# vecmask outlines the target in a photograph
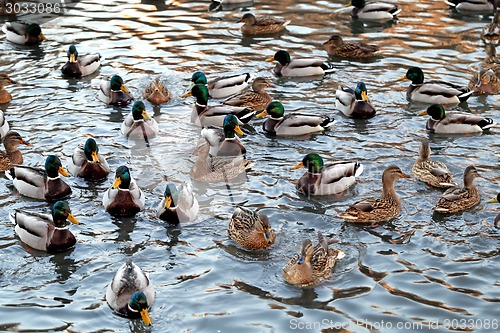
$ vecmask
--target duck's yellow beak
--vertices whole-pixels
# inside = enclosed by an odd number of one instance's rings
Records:
[[[260,118],[264,117],[268,115],[267,110],[263,110],[262,112],[256,115],[256,118]]]
[[[58,172],[62,175],[66,177],[70,176],[69,172],[65,169],[63,167],[59,167]]]
[[[113,181],[112,188],[114,188],[115,189],[119,187],[121,183],[122,182],[120,177],[117,177],[114,182]]]
[[[71,222],[75,224],[79,224],[79,221],[70,213],[69,212],[67,219]]]
[[[423,110],[425,111],[421,111],[421,112],[417,114],[417,116],[421,116],[428,115],[428,114],[427,110]]]
[[[238,124],[236,127],[235,125],[234,131],[235,129],[235,133],[237,133],[239,135],[244,135],[244,133],[239,126]]]
[[[32,146],[32,144],[26,141],[22,140],[19,142],[22,144],[24,144],[28,146]]]
[[[411,175],[403,174],[401,174],[400,178],[405,178],[410,179],[413,177]]]
[[[346,3],[348,4],[343,5],[343,7],[350,7],[353,5],[350,3]]]
[[[185,98],[193,96],[190,88],[189,91],[182,95],[182,96],[180,97]]]
[[[42,40],[46,41],[47,39],[42,32],[41,34],[40,32],[39,37],[43,39]]]
[[[369,101],[367,96],[367,92],[366,91],[362,91],[361,94],[362,100],[366,102],[367,102]]]
[[[297,169],[305,167],[304,166],[303,162],[301,162],[299,163],[292,168],[292,170]]]
[[[169,209],[171,207],[172,203],[172,198],[169,196],[165,198],[164,208],[165,207],[167,209]]]
[[[128,93],[129,93],[129,90],[123,83],[120,88],[123,92]]]
[[[150,120],[151,118],[151,116],[144,110],[142,113],[142,117],[146,120]]]
[[[396,80],[397,81],[401,81],[407,79],[406,74]]]
[[[75,54],[70,54],[70,55],[69,59],[70,63],[74,63],[77,62]]]
[[[498,198],[496,197],[493,198],[487,201],[487,203],[498,203]]]
[[[152,322],[149,315],[148,310],[149,309],[143,309],[144,310],[140,311],[140,314],[145,325],[147,326],[151,326],[152,324]]]
[[[274,56],[271,57],[266,59],[265,61],[267,62],[271,62],[275,60]]]
[[[100,162],[97,152],[93,151],[91,154],[92,158],[92,161],[95,162],[99,163]]]

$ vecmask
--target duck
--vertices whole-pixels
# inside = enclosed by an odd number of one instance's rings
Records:
[[[373,45],[362,42],[345,42],[340,35],[335,34],[330,37],[330,39],[322,44],[325,49],[330,56],[343,58],[358,58],[373,57],[379,50],[378,46]]]
[[[114,75],[108,80],[101,80],[100,86],[100,90],[98,95],[99,99],[107,104],[117,106],[123,107],[128,105],[134,99],[130,93],[129,89],[125,85],[123,79],[118,75]]]
[[[489,203],[499,203],[500,201],[500,193],[498,193],[496,197],[494,197],[487,201]],[[498,228],[500,227],[500,214],[498,214],[495,219],[494,224],[495,227]]]
[[[51,252],[59,252],[67,250],[75,246],[76,242],[76,238],[68,228],[66,224],[67,220],[74,224],[79,224],[79,222],[73,215],[70,209],[69,204],[65,201],[58,201],[52,206],[51,215],[30,211],[18,209],[9,214],[9,218],[15,225],[15,231],[23,243],[36,250]]]
[[[402,207],[401,203],[395,191],[394,186],[396,180],[402,178],[411,178],[411,176],[404,174],[402,170],[397,166],[391,165],[384,170],[382,177],[382,194],[380,198],[367,198],[353,204],[344,212],[339,215],[349,222],[362,223],[370,223],[374,224],[380,222],[391,219],[400,214]]]
[[[484,26],[481,32],[481,37],[485,43],[497,44],[500,39],[500,11],[497,11],[494,16],[491,23],[488,24]]]
[[[336,108],[342,112],[346,116],[357,119],[367,119],[371,118],[376,115],[376,110],[369,100],[367,96],[367,90],[365,82],[359,82],[357,85],[355,91],[349,88],[341,87],[337,89],[335,94],[336,98]]]
[[[497,126],[493,119],[469,114],[455,112],[451,113],[447,113],[441,104],[433,104],[425,110],[419,113],[418,116],[428,115],[431,117],[427,120],[426,129],[433,133],[442,134],[458,134],[479,133],[488,130],[492,127]]]
[[[270,83],[269,79],[262,77],[257,77],[253,82],[251,91],[242,92],[239,94],[234,96],[227,99],[222,103],[225,105],[229,105],[235,107],[252,107],[256,112],[261,111],[266,108],[266,107],[272,100],[271,96],[266,92],[265,88],[273,87]]]
[[[6,35],[6,39],[11,42],[16,44],[25,45],[37,45],[43,41],[47,40],[42,31],[40,25],[34,23],[12,22],[8,22],[4,25],[3,30]]]
[[[230,240],[231,239],[239,245],[247,249],[252,250],[267,249],[274,244],[276,236],[274,229],[272,229],[268,218],[265,214],[261,214],[246,208],[239,206],[234,211],[227,229]]]
[[[133,216],[144,209],[145,205],[145,197],[141,189],[137,185],[135,181],[131,176],[129,168],[122,165],[116,169],[115,175],[115,179],[111,187],[104,192],[102,202],[105,209],[108,213],[114,216],[123,217]]]
[[[355,19],[368,20],[392,20],[397,18],[397,15],[402,11],[399,7],[393,4],[382,2],[367,2],[364,0],[352,0],[350,5],[354,7],[351,12],[351,17]]]
[[[464,102],[474,93],[466,87],[464,87],[446,81],[434,80],[424,82],[424,75],[422,70],[418,67],[411,67],[404,76],[397,80],[401,80],[408,79],[412,81],[407,90],[407,99],[411,101],[433,104],[433,103],[446,104],[456,104]]]
[[[204,73],[200,71],[198,71],[193,74],[191,78],[192,84],[190,89],[197,84],[206,85],[208,89],[209,96],[215,99],[220,99],[228,97],[239,93],[247,87],[252,77],[251,73],[245,73],[230,75],[224,75],[212,78],[208,80]]]
[[[49,201],[57,201],[71,195],[72,191],[70,187],[59,177],[59,174],[66,177],[70,176],[67,170],[63,167],[60,159],[54,155],[49,155],[46,159],[44,168],[39,168],[20,165],[16,165],[11,169],[5,172],[6,177],[14,182],[13,184],[20,194],[29,197]]]
[[[16,165],[19,165],[23,163],[23,157],[18,147],[19,144],[23,144],[29,146],[33,145],[32,144],[24,140],[18,132],[13,131],[9,131],[3,138],[3,144],[5,148],[5,152],[0,151],[0,172],[4,172],[12,168]]]
[[[193,192],[193,188],[188,184],[183,184],[178,188],[174,183],[168,183],[166,186],[163,199],[158,206],[156,212],[157,217],[162,220],[167,222],[172,225],[178,225],[181,223],[194,220],[199,211],[199,204]]]
[[[100,54],[96,53],[97,54],[79,55],[79,54],[75,45],[70,45],[67,52],[68,61],[62,66],[61,71],[63,75],[70,77],[78,78],[92,74],[100,67],[101,63],[101,58]]]
[[[241,29],[243,35],[257,35],[274,34],[283,31],[287,25],[292,21],[270,16],[260,16],[256,17],[251,13],[245,13],[238,23],[244,23]]]
[[[500,66],[490,66],[493,68],[485,68],[484,65],[480,65],[478,70],[473,76],[469,82],[468,87],[472,91],[474,95],[492,95],[500,93],[500,78],[495,71],[496,69],[500,74]]]
[[[138,266],[129,259],[119,268],[106,290],[106,302],[114,311],[123,316],[130,318],[136,318],[141,317],[145,326],[152,326],[152,321],[149,315],[149,309],[155,301],[155,293],[154,286],[150,280],[149,276]]]
[[[133,104],[131,113],[129,113],[122,123],[121,126],[121,132],[125,137],[135,139],[143,139],[147,141],[157,136],[159,132],[159,127],[155,119],[151,118],[151,117],[147,112],[145,108],[145,104],[141,101],[137,101]]]
[[[5,118],[5,117],[4,113],[0,110],[0,139],[3,139],[6,135],[9,130],[10,130],[10,126],[8,122]]]
[[[480,177],[475,167],[473,166],[469,166],[464,170],[463,181],[464,187],[456,186],[448,189],[441,195],[434,207],[434,211],[440,213],[455,213],[463,211],[476,205],[480,202],[480,194],[473,182],[476,177]]]
[[[221,129],[212,127],[202,128],[201,135],[208,144],[210,148],[209,152],[212,159],[217,156],[222,157],[232,157],[246,154],[246,149],[238,139],[237,134],[243,137],[244,133],[239,126],[237,117],[229,113],[224,119],[223,128]]]
[[[333,65],[327,62],[322,58],[297,58],[291,59],[290,55],[287,51],[279,50],[271,57],[266,59],[266,62],[272,62],[276,60],[278,62],[274,68],[273,71],[276,75],[290,77],[299,77],[308,76],[323,75],[326,73],[330,73],[334,71]]]
[[[325,165],[321,156],[316,153],[310,153],[305,155],[301,162],[294,166],[292,169],[307,168],[307,170],[299,180],[296,187],[299,192],[306,195],[325,195],[340,194],[344,192],[355,183],[357,177],[361,175],[363,171],[363,165],[355,161],[351,162],[347,161],[339,161],[331,163]]]
[[[170,92],[167,87],[163,84],[159,78],[156,78],[147,85],[142,94],[143,98],[147,100],[153,104],[158,105],[166,103],[171,100],[172,96]]]
[[[300,252],[291,258],[283,269],[283,279],[290,284],[302,287],[314,286],[326,281],[331,274],[334,267],[337,261],[345,257],[345,253],[337,249],[329,248],[326,240],[322,234],[318,230],[318,243],[314,246],[309,238],[304,240],[300,248]]]
[[[74,176],[86,179],[86,180],[97,181],[105,179],[110,172],[110,168],[106,160],[99,152],[99,148],[94,138],[88,138],[84,145],[81,144],[76,147],[74,151],[71,159],[68,165],[68,171]]]
[[[5,86],[11,84],[17,84],[17,82],[13,80],[8,76],[0,73],[0,104],[7,103],[11,101],[12,100],[12,96],[6,89],[5,91]]]
[[[439,188],[448,188],[455,185],[453,180],[453,176],[448,169],[448,167],[443,162],[432,160],[430,158],[431,151],[429,142],[426,138],[422,138],[421,141],[419,151],[419,156],[412,168],[412,172],[415,177],[420,180],[431,186]]]
[[[450,7],[454,8],[459,12],[487,12],[496,11],[497,5],[496,0],[445,0],[445,3],[449,5]]]
[[[269,115],[270,117],[265,120],[262,127],[265,133],[274,136],[290,136],[303,135],[316,132],[323,131],[334,124],[334,119],[327,116],[301,114],[297,113],[285,115],[284,105],[277,101],[273,101],[268,104],[265,110],[255,116],[257,118],[261,118]]]

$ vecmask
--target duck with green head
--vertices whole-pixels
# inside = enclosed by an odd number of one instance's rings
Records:
[[[177,225],[181,223],[193,220],[198,213],[199,209],[198,201],[197,201],[192,188],[189,184],[183,184],[178,187],[172,183],[166,184],[166,186],[163,198],[158,207],[157,208],[157,217],[173,225]]]
[[[122,123],[121,126],[121,132],[125,137],[138,140],[143,139],[147,141],[152,138],[158,135],[159,131],[159,127],[155,119],[154,119],[148,114],[146,110],[145,105],[142,101],[137,101],[133,104],[131,113],[129,113]]]
[[[396,19],[396,17],[401,11],[401,9],[395,5],[391,3],[379,2],[380,1],[371,2],[367,2],[364,0],[352,0],[350,5],[354,7],[351,12],[351,17],[355,19],[368,20],[391,20]]]
[[[126,86],[121,76],[117,75],[113,75],[109,80],[101,80],[100,88],[98,96],[100,100],[110,105],[118,106],[122,107],[127,105],[134,99],[131,94],[129,90]]]
[[[104,192],[102,202],[105,209],[110,215],[123,217],[128,216],[132,216],[143,210],[145,205],[145,198],[143,192],[137,185],[135,181],[131,176],[129,168],[126,166],[121,166],[116,169],[115,179],[111,187]]]
[[[320,58],[297,58],[291,59],[290,55],[287,51],[279,50],[271,57],[266,59],[266,62],[271,62],[275,61],[279,62],[274,66],[273,72],[277,75],[289,77],[295,77],[310,76],[323,75],[334,71],[333,65],[327,62],[326,59]]]
[[[375,109],[369,100],[367,96],[367,90],[365,82],[359,82],[354,90],[347,88],[340,87],[340,89],[336,90],[336,108],[342,112],[345,115],[352,118],[361,119],[367,119],[373,117],[376,113]]]
[[[68,169],[72,175],[89,180],[97,181],[106,178],[110,171],[109,165],[104,157],[99,152],[99,148],[94,138],[88,138],[84,145],[79,145],[74,151],[71,159],[68,165]]]
[[[25,45],[37,45],[46,39],[42,32],[41,28],[38,24],[34,23],[29,24],[20,22],[7,22],[4,27],[3,30],[6,35],[7,40],[16,44]]]
[[[234,211],[227,229],[229,237],[238,244],[249,250],[268,249],[275,241],[276,235],[274,229],[272,229],[267,216],[243,207],[237,207]]]
[[[499,203],[500,201],[500,193],[498,193],[497,196],[487,201],[489,203]],[[496,217],[494,223],[494,225],[496,228],[500,228],[500,212]]]
[[[11,101],[12,100],[12,96],[6,89],[5,91],[5,86],[11,84],[17,84],[17,82],[16,82],[6,75],[0,73],[0,104],[7,103]],[[3,116],[3,111],[2,114]]]
[[[476,205],[480,202],[480,194],[473,182],[476,177],[480,177],[475,167],[473,166],[469,166],[464,170],[463,181],[463,187],[459,187],[457,186],[450,188],[442,194],[435,205],[434,210],[435,212],[444,213],[456,213],[470,208]]]
[[[5,148],[5,152],[0,151],[0,172],[6,171],[12,168],[16,165],[19,165],[23,163],[23,157],[21,153],[18,148],[18,144],[23,144],[31,147],[31,144],[23,139],[19,133],[14,131],[9,131],[3,139],[3,143]]]
[[[99,53],[93,54],[83,55],[79,55],[75,45],[70,45],[67,52],[68,61],[63,66],[61,69],[62,74],[68,77],[78,78],[84,76],[92,74],[100,67],[101,63],[101,57]]]
[[[224,75],[212,78],[208,80],[204,73],[200,71],[198,71],[193,74],[191,78],[192,84],[190,90],[194,85],[199,84],[207,86],[208,90],[209,96],[216,99],[225,98],[239,93],[248,86],[251,76],[249,73],[244,73],[232,75]]]

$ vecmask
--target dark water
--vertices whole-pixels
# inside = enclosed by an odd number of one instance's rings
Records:
[[[82,1],[73,12],[42,25],[48,41],[39,48],[16,47],[0,35],[0,70],[23,84],[8,87],[15,100],[1,107],[12,127],[31,140],[33,147],[22,147],[27,165],[42,164],[47,154],[61,155],[64,165],[85,134],[94,134],[112,169],[126,163],[146,195],[146,210],[131,219],[115,219],[103,211],[100,198],[112,179],[94,185],[72,177],[68,179],[74,193],[70,201],[73,213],[83,223],[70,227],[79,241],[73,250],[52,256],[21,245],[7,216],[15,208],[47,209],[49,205],[19,196],[7,179],[0,180],[0,330],[28,332],[137,332],[145,330],[164,332],[285,332],[293,331],[336,332],[344,328],[352,332],[420,331],[425,332],[465,331],[498,332],[499,307],[498,232],[491,226],[499,207],[484,202],[499,191],[499,130],[482,135],[436,136],[426,133],[425,119],[415,116],[425,105],[409,104],[404,97],[408,82],[395,82],[410,66],[419,65],[431,78],[442,76],[465,85],[477,63],[484,57],[484,46],[478,36],[482,27],[491,20],[491,15],[460,16],[440,1],[398,1],[403,11],[398,22],[385,25],[352,23],[343,2],[311,1],[258,1],[246,9],[261,14],[275,14],[293,20],[286,32],[277,37],[242,38],[237,21],[242,15],[243,9],[208,12],[208,2],[174,1],[168,6],[155,1],[127,1],[104,5],[102,1]],[[266,138],[261,132],[261,121],[251,121],[257,133],[241,139],[256,164],[245,183],[230,187],[194,184],[201,208],[197,220],[179,228],[168,228],[154,216],[166,180],[187,181],[199,130],[189,123],[192,100],[181,99],[193,71],[200,69],[208,73],[248,71],[271,78],[275,86],[269,92],[289,110],[333,115],[338,123],[330,130],[303,140]],[[429,136],[435,158],[446,162],[458,180],[467,164],[476,164],[482,177],[476,180],[483,201],[463,214],[445,217],[433,216],[431,209],[440,193],[415,180],[398,182],[396,187],[404,206],[399,218],[375,228],[344,223],[337,215],[360,197],[379,195],[381,171],[392,163],[409,173],[418,151],[418,137]],[[118,127],[129,110],[104,106],[96,97],[101,77],[120,74],[137,97],[151,78],[162,75],[175,98],[160,109],[146,106],[159,122],[161,134],[148,149],[122,138]],[[293,56],[327,56],[320,44],[335,33],[380,45],[382,56],[366,61],[340,61],[336,73],[322,78],[292,79],[274,78],[271,71],[273,65],[263,61],[279,49],[289,49]],[[289,170],[310,151],[316,151],[326,159],[359,159],[366,168],[357,185],[341,198],[306,198],[297,194],[294,186],[302,172]],[[129,257],[149,273],[156,288],[156,300],[151,313],[153,328],[145,329],[140,322],[114,316],[104,300],[105,289],[118,267]],[[314,238],[318,229],[346,253],[327,282],[317,287],[300,289],[286,284],[281,277],[282,268],[306,237]],[[228,239],[226,229],[234,202],[266,212],[277,233],[277,241],[270,252],[253,253],[239,249]],[[369,121],[352,121],[335,110],[335,90],[338,84],[353,86],[361,80],[367,84],[370,97],[379,114]],[[81,80],[66,80],[60,74],[67,46],[75,42],[81,51],[99,51],[105,59],[99,72]],[[470,98],[467,104],[447,107],[499,119],[497,96]]]

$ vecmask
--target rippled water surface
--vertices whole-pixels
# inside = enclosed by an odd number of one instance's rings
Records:
[[[72,177],[67,180],[74,190],[69,204],[81,224],[69,226],[78,239],[75,249],[59,254],[48,254],[28,248],[19,241],[7,216],[15,208],[31,208],[46,212],[48,204],[21,197],[6,178],[0,179],[0,330],[34,332],[123,332],[148,330],[158,332],[240,332],[338,331],[369,332],[403,331],[401,324],[409,331],[448,332],[453,320],[458,331],[466,323],[471,332],[498,332],[486,323],[499,318],[500,284],[498,264],[498,231],[491,225],[500,207],[485,202],[499,191],[499,131],[469,136],[429,136],[423,118],[415,115],[426,106],[408,103],[405,94],[409,81],[397,82],[410,66],[418,65],[432,78],[444,77],[466,85],[476,65],[484,56],[484,46],[478,35],[483,25],[491,21],[491,14],[463,16],[449,10],[443,1],[397,1],[403,11],[398,21],[390,24],[365,24],[350,21],[349,10],[339,1],[256,1],[250,7],[210,12],[206,1],[174,1],[167,6],[158,1],[88,1],[81,1],[70,13],[42,25],[48,41],[38,48],[15,47],[0,34],[0,70],[22,84],[7,87],[15,100],[1,107],[10,125],[33,143],[32,147],[21,147],[28,165],[41,165],[48,154],[58,154],[66,165],[74,148],[92,133],[113,170],[126,163],[146,195],[146,210],[133,218],[121,219],[105,214],[100,200],[111,179],[95,184]],[[256,131],[242,138],[250,159],[256,162],[245,183],[229,187],[193,183],[202,210],[196,220],[181,227],[168,227],[154,216],[166,180],[188,181],[199,129],[190,124],[191,99],[180,99],[195,69],[209,73],[249,71],[272,79],[271,95],[282,102],[288,111],[329,114],[338,121],[331,130],[304,139],[268,138],[261,133],[261,119],[250,122]],[[429,137],[435,158],[446,162],[458,180],[467,164],[476,164],[482,177],[476,180],[483,202],[460,215],[434,216],[431,210],[441,192],[415,180],[401,180],[395,185],[404,205],[401,217],[375,227],[348,224],[337,216],[351,203],[365,196],[379,195],[381,173],[387,165],[396,164],[409,174],[418,152],[418,137]],[[100,79],[119,73],[137,97],[152,78],[162,76],[175,98],[160,108],[147,107],[159,123],[161,134],[146,148],[121,137],[118,127],[130,108],[109,108],[96,98]],[[366,61],[340,61],[336,73],[319,78],[291,79],[273,77],[272,65],[263,61],[279,49],[287,49],[295,56],[327,56],[321,45],[332,33],[380,45],[380,56]],[[324,197],[308,199],[296,193],[295,183],[303,172],[290,170],[307,152],[316,151],[326,159],[359,159],[366,168],[358,183],[341,198]],[[156,300],[151,312],[152,329],[113,314],[104,299],[105,288],[118,268],[129,257],[149,273],[156,288]],[[313,238],[319,230],[346,253],[327,282],[317,287],[300,289],[283,282],[281,270],[306,237]],[[272,250],[254,253],[240,249],[227,237],[226,228],[236,203],[266,212],[278,236]],[[369,95],[379,114],[367,121],[348,120],[335,109],[335,89],[340,84],[353,87],[360,79],[367,84]],[[243,38],[236,22],[244,11],[283,16],[293,21],[280,36]],[[78,44],[80,52],[99,51],[105,59],[99,72],[80,80],[63,79],[59,73],[70,43]],[[499,119],[497,96],[471,97],[467,103],[449,108]]]

